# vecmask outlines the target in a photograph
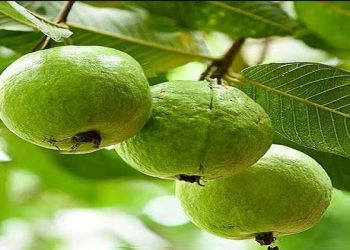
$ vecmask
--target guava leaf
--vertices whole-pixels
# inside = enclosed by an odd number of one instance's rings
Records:
[[[167,4],[162,4],[161,1],[135,1],[134,4],[141,6],[155,15],[168,17],[176,22],[180,26],[189,29],[209,31],[220,31],[225,33],[234,38],[239,37],[265,37],[275,35],[288,35],[293,33],[296,26],[296,22],[288,17],[288,15],[282,10],[278,4],[270,1],[168,1]]]
[[[243,70],[236,80],[239,83],[244,83],[241,88],[267,111],[271,118],[276,131],[284,137],[301,145],[320,151],[332,153],[348,157],[350,157],[350,72],[333,67],[316,63],[303,63],[276,63],[254,66]],[[234,82],[234,77],[228,76],[228,81]]]
[[[68,17],[67,23],[74,34],[71,38],[74,45],[97,45],[115,48],[125,52],[129,54],[139,61],[144,68],[149,77],[194,60],[209,60],[214,59],[209,53],[199,33],[193,32],[166,32],[157,30],[154,26],[154,22],[153,17],[143,10],[134,8],[130,9],[106,8],[100,8],[77,2],[76,1]],[[58,12],[61,7],[62,3],[58,2],[46,2],[39,7],[45,8],[45,17],[51,18]],[[37,8],[40,6],[37,4],[32,8]]]
[[[0,47],[0,73],[9,65],[20,56],[19,54],[9,49],[4,47]]]
[[[100,150],[91,154],[81,154],[77,155],[63,154],[59,154],[55,151],[46,151],[52,158],[60,167],[73,174],[80,177],[98,181],[99,180],[105,180],[131,176],[136,177],[136,176],[141,178],[146,176],[140,173],[129,166],[123,161],[119,158],[115,151],[116,150]]]
[[[54,40],[58,42],[63,40],[69,37],[72,33],[68,28],[64,26],[50,21],[32,13],[28,10],[14,1],[5,1],[0,3],[0,29],[4,30],[21,31],[40,31]]]
[[[40,177],[43,185],[52,190],[57,190],[57,189],[83,199],[87,199],[91,196],[94,187],[86,180],[72,175],[60,167],[52,158],[48,153],[47,155],[48,150],[43,149],[37,146],[27,142],[19,138],[13,134],[2,125],[1,132],[1,140],[4,140],[6,144],[5,151],[11,158],[13,161],[1,163],[1,167],[18,168],[27,169]]]
[[[21,139],[12,133],[1,124],[0,138],[4,151],[10,156],[12,160],[8,162],[0,162],[0,168],[19,169],[24,169],[31,172],[39,177],[41,185],[47,190],[58,191],[71,195],[91,205],[106,206],[114,205],[118,201],[125,201],[129,199],[129,203],[125,203],[126,206],[135,203],[144,202],[149,195],[155,195],[163,190],[162,186],[166,186],[168,182],[164,181],[159,183],[160,185],[156,193],[152,192],[152,188],[146,188],[151,185],[157,186],[155,179],[142,174],[134,170],[127,166],[119,160],[114,150],[109,152],[98,152],[80,157],[76,155],[61,155],[56,151],[45,149],[25,141]],[[137,196],[132,202],[130,196]],[[75,168],[68,171],[69,166]],[[90,171],[90,173],[83,173],[82,171]],[[111,166],[106,166],[106,164],[114,164]],[[93,174],[99,175],[92,178]],[[140,208],[135,206],[135,210]],[[80,166],[72,166],[76,164]],[[107,176],[108,172],[111,176]]]
[[[29,32],[4,30],[0,30],[0,45],[11,49],[21,54],[25,54],[31,51],[42,37],[42,34],[39,32]]]
[[[350,19],[350,2],[346,1],[341,1],[337,2],[333,1],[294,1],[295,9],[299,20],[305,24],[308,28],[310,30],[323,39],[328,43],[336,48],[350,51],[349,35]]]

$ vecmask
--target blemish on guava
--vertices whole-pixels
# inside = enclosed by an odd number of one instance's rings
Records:
[[[92,147],[95,148],[99,148],[99,147],[101,143],[102,139],[98,131],[92,130],[91,131],[83,132],[78,133],[71,137],[62,139],[57,139],[52,136],[48,137],[44,136],[43,141],[48,143],[55,147],[60,151],[61,151],[57,144],[58,142],[62,142],[66,141],[67,142],[71,141],[72,145],[70,149],[70,152],[75,152],[79,147],[80,146],[85,143],[92,143]]]
[[[100,132],[98,132],[94,130],[90,130],[92,131],[82,132],[77,134],[72,137],[72,140],[73,144],[71,147],[71,151],[76,151],[78,147],[84,143],[92,143],[93,148],[99,148],[99,147],[101,143],[102,139],[99,133]]]
[[[60,150],[60,149],[57,145],[56,143],[60,141],[61,140],[58,140],[51,136],[49,137],[44,136],[43,141],[48,143],[53,146],[56,147],[59,152]]]
[[[209,110],[212,110],[213,106],[214,96],[213,90],[213,86],[211,85],[209,85],[210,91],[210,97]]]
[[[264,123],[266,119],[266,117],[265,116],[262,116],[258,117],[257,121],[254,122],[258,125],[259,125]]]
[[[180,181],[183,181],[191,183],[196,183],[200,186],[204,186],[205,185],[201,184],[200,179],[201,181],[201,176],[197,176],[193,175],[193,176],[181,174],[178,176],[178,180]]]

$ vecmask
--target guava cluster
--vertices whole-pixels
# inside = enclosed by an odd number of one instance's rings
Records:
[[[262,245],[272,245],[276,236],[301,232],[316,224],[330,203],[332,186],[329,177],[317,162],[303,153],[282,145],[272,145],[273,130],[270,118],[262,108],[239,89],[209,80],[201,81],[170,81],[150,87],[142,68],[136,60],[121,51],[99,46],[63,46],[27,54],[14,62],[0,75],[0,118],[11,131],[23,139],[40,146],[58,150],[63,153],[87,153],[114,145],[117,152],[128,164],[143,173],[156,177],[176,180],[176,194],[192,222],[205,231],[230,239],[243,239],[254,238]]]

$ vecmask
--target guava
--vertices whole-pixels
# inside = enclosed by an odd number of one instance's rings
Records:
[[[138,132],[143,126],[149,117],[151,110],[152,98],[147,80],[141,67],[137,61],[125,53],[111,48],[96,46],[63,46],[31,53],[18,59],[5,70],[0,77],[0,118],[11,131],[20,137],[35,144],[48,148],[60,150],[69,153],[83,153],[95,151],[100,148],[116,144],[128,138]]]
[[[163,178],[185,180],[191,182],[199,182],[199,178],[212,179],[229,176],[250,166],[263,156],[271,144],[273,135],[271,122],[269,117],[261,107],[240,90],[233,87],[221,85],[207,81],[171,81],[152,86],[151,91],[153,95],[153,110],[149,120],[141,131],[132,137],[116,146],[116,150],[122,159],[138,170],[148,175]]]
[[[176,194],[180,201],[185,212],[194,224],[200,228],[213,234],[226,238],[241,240],[255,237],[260,244],[268,245],[275,239],[273,237],[297,233],[306,230],[317,223],[329,205],[331,200],[332,185],[329,177],[320,165],[308,155],[289,147],[273,144],[266,154],[254,165],[242,172],[230,177],[206,182],[204,187],[178,181],[176,185]]]

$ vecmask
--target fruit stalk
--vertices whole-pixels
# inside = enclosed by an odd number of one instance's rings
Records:
[[[68,16],[72,8],[75,1],[65,1],[63,7],[56,17],[54,21],[55,22],[59,24],[60,23],[66,23],[67,19]],[[34,48],[32,51],[40,50],[49,48],[51,45],[51,38],[47,36],[44,36]]]
[[[246,38],[242,37],[237,39],[236,39],[228,50],[221,59],[220,59],[213,61],[201,75],[199,80],[204,80],[205,78],[209,76],[213,79],[217,79],[219,85],[220,83],[221,85],[221,80],[223,76],[227,73],[229,68],[233,61],[236,55],[237,55],[241,48],[244,43],[245,39]]]

